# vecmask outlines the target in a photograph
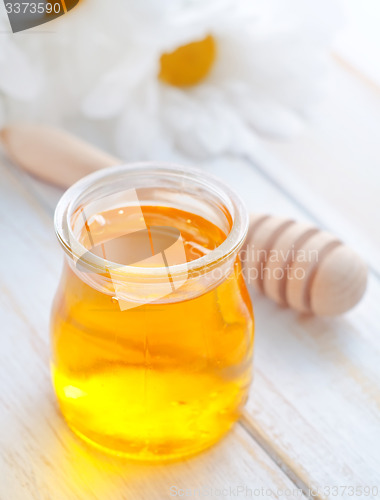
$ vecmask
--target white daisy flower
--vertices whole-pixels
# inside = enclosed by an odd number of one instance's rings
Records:
[[[115,0],[111,3],[100,0],[82,0],[74,10],[48,25],[55,33],[33,37],[33,45],[27,46],[36,63],[42,65],[46,76],[40,98],[31,106],[24,106],[19,114],[81,130],[109,138],[102,142],[127,160],[162,158],[172,156],[174,151],[193,156],[215,155],[225,152],[244,152],[247,142],[254,140],[256,134],[287,137],[297,132],[311,112],[320,93],[329,45],[339,17],[332,0],[191,0]]]

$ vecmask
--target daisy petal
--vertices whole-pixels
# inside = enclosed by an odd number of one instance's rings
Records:
[[[134,100],[129,102],[125,110],[118,121],[116,133],[116,145],[119,154],[126,160],[141,161],[169,158],[172,150],[172,143],[170,138],[170,134],[165,133],[164,127],[157,112],[157,107],[153,104],[157,99],[156,90],[154,86],[150,86],[141,89]]]
[[[294,111],[279,104],[267,102],[253,101],[249,102],[246,102],[243,114],[248,122],[258,133],[279,138],[289,138],[299,133],[304,126],[304,120],[299,116]]]
[[[90,118],[104,119],[116,116],[122,109],[127,100],[129,95],[138,85],[144,77],[151,73],[154,65],[150,57],[144,57],[144,54],[139,53],[139,56],[131,54],[129,58],[124,60],[120,66],[104,76],[99,82],[88,94],[84,100],[81,107],[83,113]]]
[[[263,135],[267,134],[273,137],[284,138],[291,137],[299,132],[304,125],[304,121],[299,113],[292,108],[274,100],[270,101],[267,96],[255,96],[251,88],[247,85],[240,82],[231,82],[223,88],[225,88],[231,105],[235,107],[237,114],[259,133]]]
[[[8,40],[6,39],[3,47],[2,56],[0,62],[0,89],[5,93],[11,97],[19,100],[26,101],[33,99],[37,94],[40,88],[42,79],[38,71],[34,68],[28,60],[24,52]]]

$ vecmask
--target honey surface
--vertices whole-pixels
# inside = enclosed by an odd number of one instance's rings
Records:
[[[245,401],[250,380],[253,333],[253,320],[250,302],[237,261],[230,277],[218,286],[192,299],[173,303],[145,304],[122,312],[117,301],[111,296],[96,290],[82,281],[66,262],[54,305],[52,318],[53,380],[62,411],[71,428],[84,439],[107,451],[143,460],[160,460],[176,458],[200,451],[218,440],[236,420]],[[168,207],[142,207],[146,226],[176,227],[181,233],[188,260],[194,260],[220,245],[225,238],[224,233],[213,224],[199,216]],[[118,257],[119,264],[125,264],[122,257],[129,252],[127,239],[121,237],[123,228],[133,226],[136,217],[129,218],[119,209],[98,215],[89,227],[95,248],[101,244],[106,253]]]

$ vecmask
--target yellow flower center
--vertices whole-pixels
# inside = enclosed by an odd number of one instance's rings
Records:
[[[216,45],[214,37],[210,35],[202,40],[190,43],[180,47],[170,53],[163,54],[160,59],[160,71],[158,76],[160,80],[174,86],[188,86],[197,84],[205,78],[209,73],[214,63],[216,56]]]

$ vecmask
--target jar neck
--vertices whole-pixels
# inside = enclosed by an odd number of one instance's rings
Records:
[[[222,282],[231,271],[248,229],[248,217],[244,206],[235,193],[217,179],[201,171],[168,164],[142,163],[104,169],[84,178],[72,186],[59,201],[55,215],[55,227],[58,238],[68,257],[70,266],[80,279],[102,292],[122,297],[126,301],[140,301],[149,294],[154,300],[177,301],[202,293]],[[181,241],[180,237],[162,256],[162,262],[157,255],[153,266],[124,265],[106,259],[92,252],[90,224],[103,211],[127,207],[137,213],[146,204],[165,206],[184,210],[202,217],[218,227],[226,234],[225,240],[216,248],[199,258],[188,262],[181,255]],[[141,221],[143,230],[144,220],[143,216]]]

